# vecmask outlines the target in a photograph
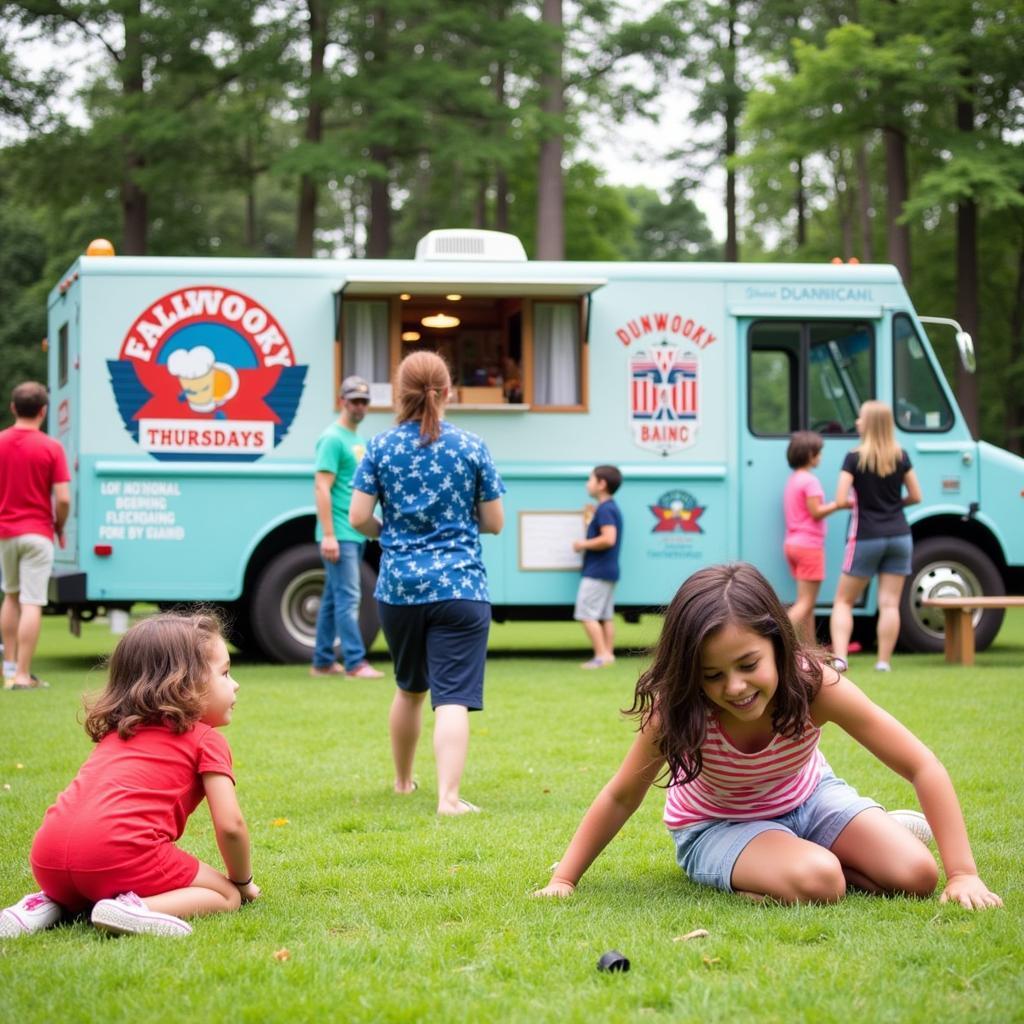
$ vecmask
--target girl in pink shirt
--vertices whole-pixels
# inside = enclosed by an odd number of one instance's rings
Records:
[[[636,740],[617,773],[592,803],[549,882],[537,895],[568,896],[596,857],[640,805],[650,786],[663,777],[668,788],[664,819],[675,840],[678,863],[694,882],[786,903],[838,901],[850,885],[869,892],[930,896],[939,876],[933,855],[917,835],[935,839],[947,877],[941,902],[954,901],[973,909],[1002,905],[978,876],[957,797],[946,771],[927,747],[814,651],[801,644],[784,609],[767,580],[751,565],[739,563],[701,569],[684,583],[669,606],[652,666],[639,678],[631,713],[640,721]],[[914,785],[924,813],[886,811],[835,777],[817,746],[822,725],[834,723]]]
[[[814,612],[819,589],[825,577],[824,547],[826,531],[824,519],[838,508],[835,502],[825,503],[822,486],[811,470],[820,463],[823,446],[823,438],[814,431],[798,431],[792,435],[787,451],[787,460],[793,471],[785,486],[783,498],[785,525],[784,553],[797,586],[797,599],[789,610],[789,616],[801,641],[807,644],[815,643]]]

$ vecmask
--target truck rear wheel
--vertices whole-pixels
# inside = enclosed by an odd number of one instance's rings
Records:
[[[270,561],[258,578],[250,605],[250,614],[257,642],[269,659],[284,663],[307,662],[311,660],[315,644],[316,624],[324,582],[324,572],[318,546],[312,543],[285,550]],[[364,561],[361,565],[361,581],[360,630],[368,650],[379,632],[379,620],[373,592],[376,582],[376,572]]]
[[[940,609],[924,607],[921,602],[926,598],[943,597],[970,597],[984,595],[1003,596],[1005,589],[1001,575],[989,557],[973,544],[949,537],[930,537],[914,545],[912,571],[903,591],[900,610],[901,616],[900,645],[911,651],[923,653],[941,652],[944,647],[944,612]],[[1000,608],[974,612],[975,648],[982,651],[992,643],[1002,624],[1004,613]]]

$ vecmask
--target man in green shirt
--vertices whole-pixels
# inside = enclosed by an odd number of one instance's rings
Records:
[[[343,675],[359,678],[382,678],[383,674],[369,664],[359,628],[360,570],[365,538],[349,525],[349,509],[352,492],[352,479],[365,449],[356,431],[369,408],[370,385],[359,376],[349,376],[341,383],[340,394],[342,408],[339,419],[326,428],[317,441],[315,459],[315,497],[317,513],[317,537],[326,574],[325,583],[317,620],[316,643],[311,670],[313,676]],[[340,639],[344,666],[335,661],[335,639]]]

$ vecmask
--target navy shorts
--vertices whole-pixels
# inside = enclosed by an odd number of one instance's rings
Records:
[[[393,658],[397,684],[403,690],[414,693],[431,692],[431,706],[459,705],[471,710],[482,710],[484,672],[491,613],[490,603],[465,600],[448,600],[416,605],[395,605],[378,602],[381,625]]]
[[[869,578],[879,573],[908,576],[912,573],[913,538],[909,533],[890,537],[849,540],[844,559],[843,572],[854,577]]]

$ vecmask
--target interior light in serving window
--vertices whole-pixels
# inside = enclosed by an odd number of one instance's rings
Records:
[[[429,315],[421,318],[421,324],[425,327],[439,329],[444,329],[457,327],[461,322],[459,318],[455,316],[441,312],[434,315]]]
[[[455,293],[446,295],[446,300],[451,301],[460,301],[462,297],[460,294]]]
[[[411,330],[402,332],[401,339],[404,342],[415,342],[421,340],[421,334],[419,331]]]
[[[401,301],[408,301],[411,299],[411,295],[408,293],[401,293],[399,297]]]

